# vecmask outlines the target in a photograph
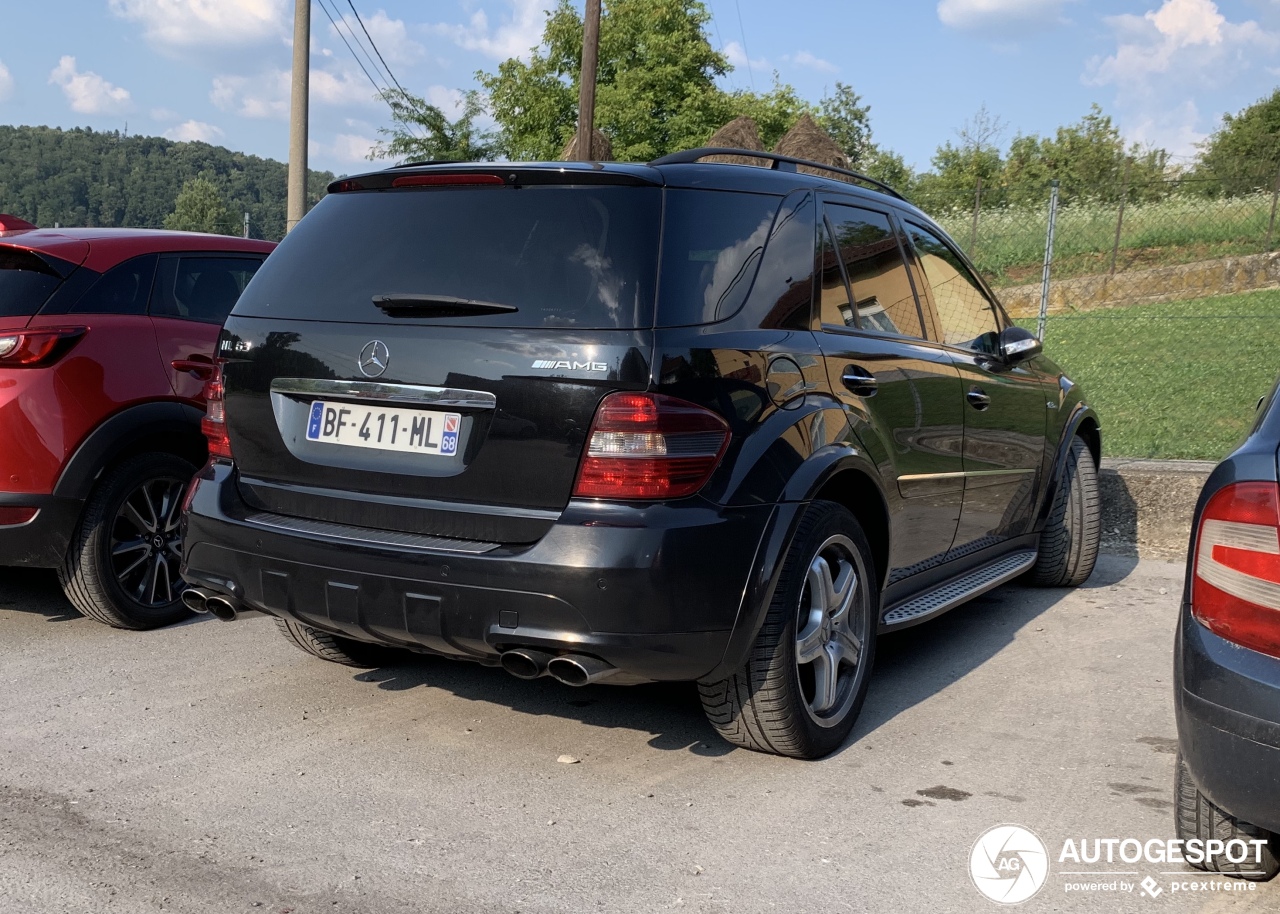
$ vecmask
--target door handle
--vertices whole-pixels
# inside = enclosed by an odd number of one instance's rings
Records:
[[[197,380],[207,380],[212,376],[213,366],[210,362],[196,359],[175,359],[170,364],[175,371],[191,373]]]
[[[972,386],[966,395],[966,399],[971,406],[979,411],[985,410],[990,406],[991,402],[989,395],[981,388],[977,386]]]
[[[861,397],[869,397],[875,395],[878,389],[878,382],[874,375],[859,367],[850,365],[844,369],[841,378],[843,385],[852,393]]]

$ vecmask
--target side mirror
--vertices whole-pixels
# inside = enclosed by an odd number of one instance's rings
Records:
[[[1011,326],[1003,331],[1000,336],[1000,350],[1003,360],[1010,365],[1021,363],[1035,357],[1042,352],[1042,342],[1029,331],[1019,326]]]

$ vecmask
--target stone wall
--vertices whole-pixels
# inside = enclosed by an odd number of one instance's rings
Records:
[[[1094,275],[1051,282],[1048,313],[1056,313],[1201,298],[1262,289],[1280,287],[1280,251],[1125,272],[1114,275]],[[1037,284],[995,290],[1011,316],[1018,318],[1034,317],[1039,313],[1041,286]]]

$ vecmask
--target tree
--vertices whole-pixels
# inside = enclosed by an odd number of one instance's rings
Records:
[[[1207,186],[1217,192],[1231,194],[1246,193],[1261,187],[1272,188],[1280,171],[1280,87],[1269,96],[1233,115],[1224,114],[1222,126],[1202,144],[1194,175],[1207,179]]]
[[[1042,199],[1051,179],[1060,180],[1060,200],[1067,203],[1080,198],[1118,200],[1127,183],[1129,197],[1134,200],[1153,199],[1164,195],[1167,189],[1164,179],[1169,160],[1168,152],[1157,148],[1145,148],[1136,144],[1126,147],[1122,136],[1110,117],[1096,103],[1079,122],[1059,128],[1053,138],[1042,138],[1034,135],[1015,137],[1008,154],[1003,182],[1012,200]]]
[[[732,70],[725,56],[713,48],[704,29],[711,16],[699,0],[610,0],[602,13],[595,126],[609,136],[615,158],[622,161],[646,161],[673,151],[701,146],[714,131],[739,114],[756,118],[765,143],[774,143],[802,112],[813,108],[798,97],[792,87],[776,82],[769,93],[725,92],[714,81]],[[502,62],[494,73],[476,74],[488,95],[489,110],[500,128],[499,151],[512,159],[556,159],[576,129],[579,74],[583,35],[583,20],[568,0],[562,0],[549,14],[540,40],[528,62],[513,58]]]
[[[932,159],[933,172],[922,176],[917,184],[916,193],[926,208],[946,209],[952,207],[971,205],[980,180],[983,187],[994,187],[1005,167],[998,143],[1005,130],[1005,124],[983,105],[957,132],[958,145],[948,141],[938,148]]]
[[[368,155],[370,159],[396,158],[403,161],[480,161],[493,158],[496,150],[494,137],[476,127],[475,121],[484,111],[479,93],[473,90],[465,94],[461,114],[451,122],[438,107],[406,91],[397,89],[384,92],[383,97],[390,107],[394,126],[378,130],[386,139],[378,142]]]
[[[819,105],[820,114],[816,119],[819,124],[835,141],[850,162],[850,167],[856,170],[864,169],[874,150],[869,119],[870,106],[860,104],[862,98],[847,85],[837,81],[833,95],[822,99]]]
[[[217,233],[226,233],[231,229],[232,219],[225,202],[214,183],[202,176],[187,181],[176,199],[174,211],[164,218],[164,228],[172,230]]]

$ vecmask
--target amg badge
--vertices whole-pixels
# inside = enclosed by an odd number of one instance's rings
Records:
[[[532,364],[532,369],[552,369],[577,370],[603,372],[608,370],[607,364],[602,362],[558,360],[535,360]]]

